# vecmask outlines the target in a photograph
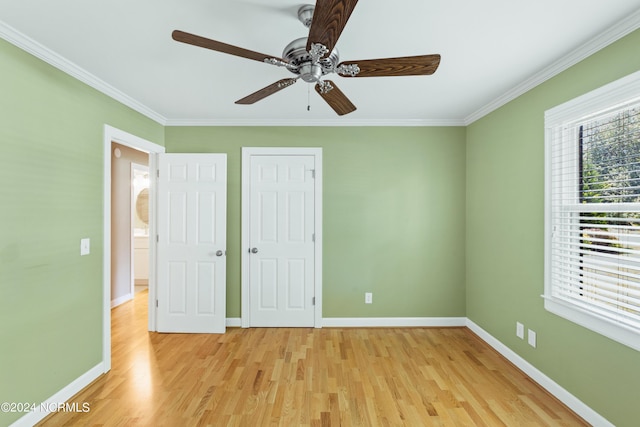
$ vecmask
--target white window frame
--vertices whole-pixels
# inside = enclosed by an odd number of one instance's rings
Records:
[[[552,143],[558,140],[559,133],[572,124],[620,107],[633,102],[640,102],[640,71],[632,74],[551,109],[545,112],[545,252],[544,265],[545,269],[544,282],[544,306],[546,310],[616,341],[640,351],[640,330],[617,323],[592,311],[578,306],[552,296],[552,234],[553,230],[552,213],[552,196],[554,189],[567,184],[562,182],[552,182],[551,176],[552,158]],[[562,148],[567,154],[575,155],[577,168],[577,147],[577,135],[571,135],[574,145],[568,144],[563,144]]]

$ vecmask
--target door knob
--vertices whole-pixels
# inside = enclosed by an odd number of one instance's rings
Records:
[[[223,251],[222,250],[219,250],[216,252],[216,256],[221,257],[223,255]]]
[[[254,254],[258,253],[258,249],[255,247],[251,249],[250,252]]]

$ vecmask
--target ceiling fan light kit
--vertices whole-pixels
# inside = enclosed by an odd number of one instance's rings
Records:
[[[345,77],[369,77],[427,75],[433,74],[439,66],[440,54],[403,57],[339,62],[339,53],[335,45],[357,3],[357,0],[318,0],[315,6],[309,4],[301,6],[298,10],[298,18],[309,30],[309,36],[295,39],[284,48],[282,58],[274,57],[181,31],[177,30],[173,31],[172,38],[177,41],[285,68],[295,75],[295,78],[283,79],[236,101],[236,104],[252,104],[294,84],[300,79],[308,83],[314,83],[316,91],[339,116],[353,112],[357,109],[333,81],[323,79],[327,75],[333,73]]]

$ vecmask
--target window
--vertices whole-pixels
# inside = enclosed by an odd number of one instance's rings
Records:
[[[640,72],[639,72],[545,112],[545,309],[640,351]]]

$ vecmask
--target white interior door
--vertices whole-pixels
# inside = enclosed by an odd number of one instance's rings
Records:
[[[158,203],[157,331],[162,332],[210,333],[224,333],[226,321],[226,195],[227,187],[226,154],[161,154],[159,158]]]
[[[249,240],[250,326],[267,327],[289,326],[304,327],[314,326],[315,268],[315,227],[314,214],[315,192],[315,157],[311,155],[253,155],[250,159],[249,222]]]

